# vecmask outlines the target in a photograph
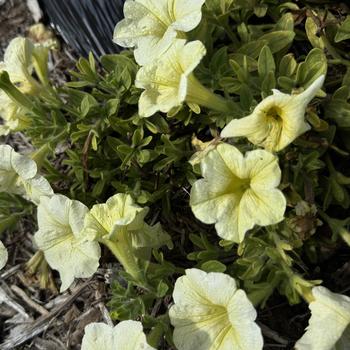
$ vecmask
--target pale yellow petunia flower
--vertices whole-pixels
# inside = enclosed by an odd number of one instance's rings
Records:
[[[39,249],[43,251],[46,259],[51,268],[58,270],[62,281],[61,292],[69,288],[75,278],[89,278],[96,272],[99,265],[100,249],[98,242],[91,242],[87,241],[83,231],[85,215],[88,213],[88,209],[85,205],[78,201],[70,199],[62,195],[55,195],[50,198],[42,196],[38,208],[38,230],[35,234],[34,239]]]
[[[144,220],[149,210],[148,208],[143,208],[137,205],[130,195],[119,193],[108,199],[106,203],[98,204],[94,205],[85,218],[84,223],[84,234],[87,239],[91,241],[96,241],[104,244],[108,247],[130,275],[140,282],[143,278],[144,271],[138,259],[149,260],[153,248],[158,248],[164,245],[172,246],[171,238],[162,228],[159,223],[152,226],[148,225]]]
[[[326,288],[321,286],[312,288],[312,294],[315,300],[310,303],[309,307],[311,311],[311,317],[306,332],[301,339],[296,342],[295,349],[298,350],[348,350],[350,345],[350,298],[344,295],[333,293]]]
[[[102,323],[91,323],[85,327],[85,334],[83,338],[81,350],[156,350],[147,344],[146,336],[143,332],[143,328],[141,323],[136,321],[128,320],[118,323],[114,328]]]
[[[231,107],[228,102],[221,97],[216,95],[204,87],[195,77],[193,72],[207,52],[204,46],[200,41],[195,41],[187,43],[183,40],[178,39],[160,59],[149,64],[143,67],[138,71],[135,82],[136,87],[144,89],[139,100],[139,114],[143,117],[148,117],[159,111],[166,113],[172,109],[181,106],[185,101],[191,103],[206,107],[223,112],[230,113]]]
[[[227,274],[213,272],[209,273],[196,269],[186,269],[186,275],[179,278],[176,282],[173,294],[174,304],[169,311],[170,321],[175,328],[173,337],[177,350],[230,350],[234,349],[247,350],[261,350],[263,346],[263,338],[260,330],[255,321],[257,313],[243,290],[237,288],[235,280]]]
[[[211,151],[201,162],[201,171],[204,178],[196,181],[191,189],[190,203],[193,213],[198,219],[207,224],[214,224],[218,235],[227,240],[239,243],[243,241],[246,233],[256,225],[265,226],[278,223],[283,220],[286,207],[286,200],[282,192],[277,188],[280,183],[281,175],[277,157],[264,150],[256,150],[247,152],[245,156],[234,146],[222,143],[218,145],[216,149]]]
[[[278,152],[290,144],[298,137],[307,131],[311,128],[305,120],[305,112],[307,106],[321,88],[326,77],[322,75],[311,84],[303,93],[295,95],[291,95],[283,93],[277,90],[273,90],[273,95],[267,97],[256,106],[252,114],[241,119],[232,120],[221,132],[221,137],[237,137],[242,136],[247,137],[249,141],[270,151]]]
[[[190,31],[196,27],[200,22],[202,17],[201,8],[205,0],[127,0],[124,5],[124,14],[125,18],[117,24],[114,34],[114,41],[119,45],[125,47],[135,47],[134,53],[136,61],[139,65],[144,65],[150,63],[161,56],[172,44],[176,37],[185,38],[185,33]]]

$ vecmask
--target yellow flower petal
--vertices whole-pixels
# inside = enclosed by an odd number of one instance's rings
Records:
[[[91,323],[85,327],[85,334],[82,341],[82,350],[156,350],[147,344],[146,337],[143,331],[142,324],[136,321],[128,320],[119,323],[114,328],[102,323]]]
[[[193,185],[191,192],[190,205],[195,216],[204,223],[214,224],[218,235],[225,239],[239,243],[244,240],[245,233],[256,225],[265,226],[278,223],[283,219],[286,206],[286,201],[281,191],[277,189],[281,179],[281,172],[278,165],[278,159],[269,152],[262,150],[248,151],[245,157],[233,146],[226,144],[219,144],[216,149],[211,151],[201,162],[201,167],[203,179],[196,181]]]
[[[306,332],[301,339],[296,342],[295,349],[298,350],[330,350],[341,349],[345,350],[349,347],[350,333],[350,298],[344,295],[333,293],[322,286],[312,288],[312,293],[315,299],[309,306],[311,313],[311,317]]]
[[[310,127],[306,122],[304,117],[306,108],[308,104],[322,87],[325,78],[323,74],[317,79],[302,93],[298,95],[290,95],[282,93],[277,90],[273,90],[273,95],[267,97],[256,106],[252,114],[244,118],[233,120],[222,130],[221,137],[236,137],[243,136],[247,137],[249,141],[256,145],[261,146],[270,151],[279,151],[286,147],[298,137],[310,129]]]
[[[224,273],[209,273],[196,269],[188,269],[185,276],[180,277],[176,282],[173,294],[174,306],[170,308],[169,313],[171,323],[175,327],[173,339],[175,344],[179,350],[191,350],[195,349],[208,350],[224,350],[228,349],[259,350],[263,348],[263,339],[259,327],[255,324],[256,312],[243,290],[238,290],[234,279]]]

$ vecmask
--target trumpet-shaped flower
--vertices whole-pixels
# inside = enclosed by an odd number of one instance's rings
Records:
[[[14,151],[12,147],[8,145],[0,145],[0,192],[12,193],[21,195],[37,204],[39,203],[41,196],[51,196],[54,192],[46,179],[37,173],[37,166],[35,161]]]
[[[101,242],[107,246],[113,253],[123,266],[126,271],[137,280],[142,280],[142,269],[137,258],[148,259],[151,253],[152,248],[157,248],[166,244],[171,248],[171,238],[162,228],[160,224],[150,226],[143,221],[148,212],[148,208],[142,208],[135,204],[131,196],[126,194],[116,194],[105,203],[94,205],[90,212],[86,215],[84,229],[84,233],[89,240],[96,240]]]
[[[235,137],[242,136],[247,137],[249,141],[256,145],[261,146],[270,151],[280,151],[291,143],[298,137],[310,129],[310,126],[306,122],[304,117],[307,106],[321,88],[325,78],[323,74],[311,84],[303,93],[296,95],[292,95],[286,94],[274,89],[272,95],[267,97],[256,106],[252,114],[241,119],[232,120],[221,132],[221,137]]]
[[[349,349],[350,339],[350,298],[340,294],[333,293],[326,288],[319,286],[312,289],[314,300],[310,303],[309,307],[311,311],[311,317],[306,332],[296,344],[295,349],[298,350],[345,350]]]
[[[130,195],[119,193],[108,199],[106,203],[94,205],[85,219],[85,224],[84,233],[90,240],[107,239],[112,241],[119,240],[121,235],[127,232],[135,248],[148,247],[155,248],[170,243],[170,236],[162,230],[160,224],[150,226],[143,221],[149,210],[148,208],[142,208],[135,203]]]
[[[277,187],[280,183],[281,175],[277,157],[265,150],[256,150],[248,152],[244,156],[233,146],[221,143],[201,161],[201,171],[204,178],[196,181],[191,189],[190,203],[193,213],[198,219],[207,224],[214,224],[219,236],[229,241],[242,242],[247,231],[253,228],[255,224],[265,226],[277,223],[283,220],[286,204],[286,200],[283,194]]]
[[[253,350],[259,350],[263,348],[263,339],[260,329],[254,321],[257,315],[256,311],[243,290],[238,289],[234,279],[223,273],[209,273],[196,269],[188,269],[185,276],[180,277],[176,282],[173,294],[174,304],[169,311],[170,321],[175,328],[173,337],[176,347],[180,350],[226,350],[230,349]]]
[[[91,242],[87,241],[83,231],[84,221],[85,216],[88,212],[88,208],[78,201],[70,199],[62,195],[55,195],[50,198],[46,197],[42,197],[38,208],[38,230],[35,234],[34,239],[39,249],[43,251],[46,259],[51,268],[59,271],[62,282],[61,291],[66,290],[73,282],[75,278],[87,278],[92,276],[96,271],[99,265],[100,249],[98,242]]]
[[[184,102],[192,103],[228,113],[232,110],[227,101],[211,92],[202,85],[195,77],[192,73],[206,53],[204,45],[199,41],[190,42],[186,44],[186,41],[178,39],[160,59],[149,64],[143,67],[138,71],[135,82],[136,87],[145,89],[139,100],[139,114],[143,117],[148,117],[159,111],[166,113],[172,109],[179,106]]]
[[[136,321],[128,320],[118,323],[114,328],[102,323],[91,323],[85,327],[85,334],[83,338],[81,350],[156,350],[147,344],[146,337],[143,331],[142,323]]]
[[[1,241],[0,242],[0,270],[6,265],[8,258],[8,253],[5,247]]]
[[[125,19],[119,22],[115,28],[114,37],[114,41],[119,45],[125,47],[135,47],[134,53],[137,64],[143,65],[152,62],[163,54],[171,45],[176,37],[186,38],[184,32],[188,32],[195,28],[200,22],[202,17],[201,8],[205,0],[127,0],[124,5],[124,13]]]

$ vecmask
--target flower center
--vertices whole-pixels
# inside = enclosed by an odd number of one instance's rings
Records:
[[[251,179],[247,178],[248,179],[242,179],[238,177],[235,176],[232,180],[228,187],[228,188],[227,192],[236,194],[240,196],[242,196],[250,187],[250,185]]]
[[[273,149],[276,147],[280,140],[283,128],[282,110],[278,107],[274,106],[275,107],[272,107],[266,112],[265,117],[266,115],[267,130],[266,137],[264,141],[264,146],[268,149]]]
[[[280,122],[282,122],[282,118],[281,116],[282,112],[280,108],[275,106],[273,107],[272,107],[266,112],[266,116],[269,121]]]

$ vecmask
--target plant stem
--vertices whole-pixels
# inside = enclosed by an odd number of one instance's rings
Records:
[[[193,75],[188,76],[188,92],[186,98],[187,102],[196,104],[216,111],[221,112],[228,114],[232,114],[232,111],[234,107],[234,102],[227,100],[219,95],[212,92],[201,84]]]
[[[145,283],[145,278],[142,270],[141,270],[131,244],[131,243],[127,230],[123,230],[118,233],[116,240],[114,241],[107,239],[102,239],[101,242],[109,248],[109,249],[117,259],[123,266],[126,272],[131,276],[143,287]]]

